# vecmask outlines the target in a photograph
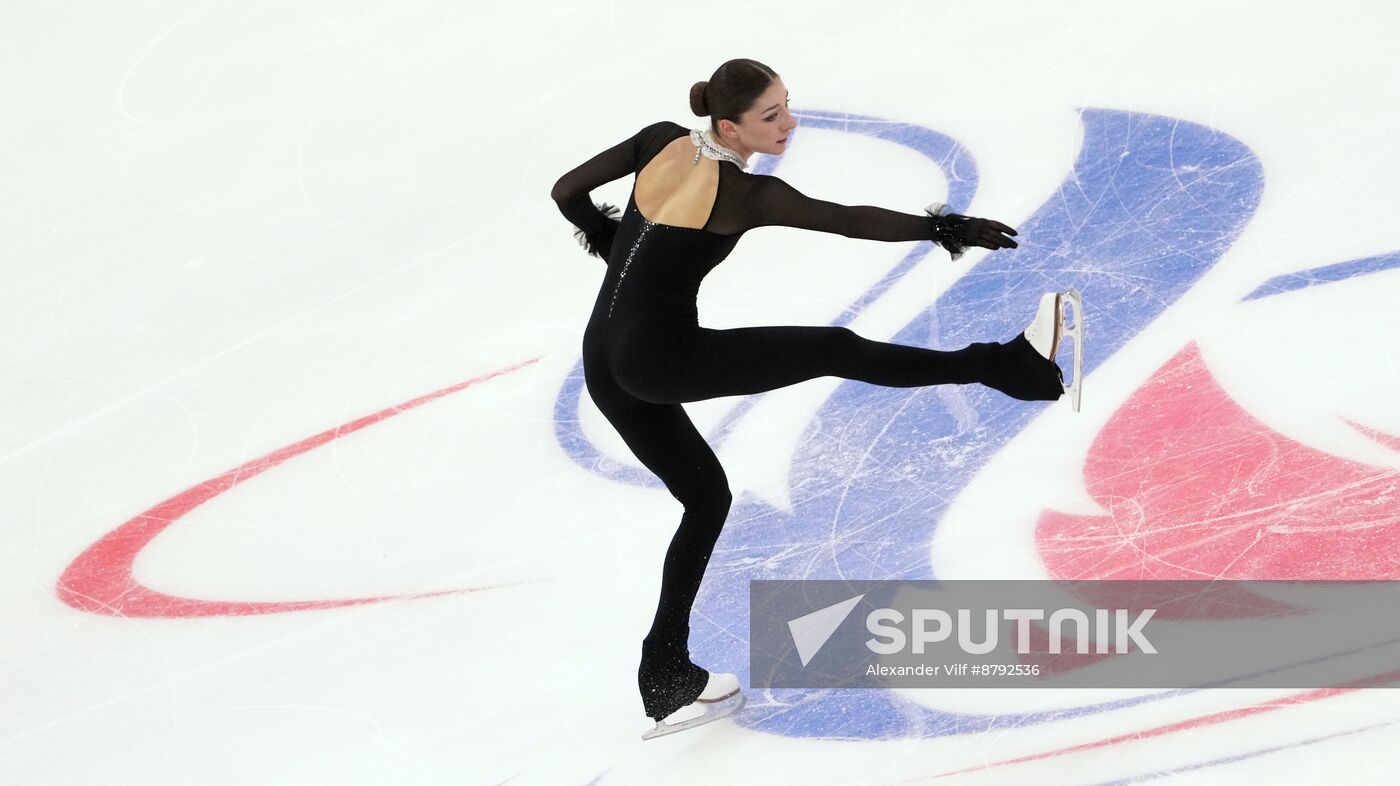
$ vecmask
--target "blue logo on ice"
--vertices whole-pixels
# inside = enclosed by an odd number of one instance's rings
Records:
[[[788,626],[804,668],[830,638],[864,596],[863,594],[802,616],[789,621]]]

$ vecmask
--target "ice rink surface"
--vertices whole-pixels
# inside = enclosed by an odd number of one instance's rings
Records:
[[[1076,286],[1085,294],[1084,409],[1013,401],[976,386],[894,390],[827,376],[761,395],[685,405],[725,466],[735,499],[692,616],[695,662],[748,679],[748,581],[781,578],[1400,579],[1400,144],[1400,7],[1393,3],[659,3],[345,2],[8,3],[1,11],[0,234],[0,783],[9,784],[1127,784],[1392,784],[1400,762],[1400,692],[1386,689],[1147,691],[754,690],[736,716],[647,743],[635,669],[680,506],[635,460],[583,389],[579,342],[605,268],[579,248],[548,192],[561,174],[658,119],[698,128],[687,90],[729,58],[757,58],[783,76],[799,125],[785,155],[749,160],[818,199],[919,213],[932,200],[1018,227],[1020,249],[950,257],[929,243],[882,243],[779,227],[750,232],[699,293],[701,325],[846,325],[867,338],[940,348],[1009,338],[1031,318],[1039,292]],[[625,204],[631,177],[593,191],[594,200]]]

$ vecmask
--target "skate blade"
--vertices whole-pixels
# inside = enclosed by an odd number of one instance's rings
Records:
[[[689,729],[715,721],[734,713],[746,703],[746,697],[741,691],[737,690],[730,694],[713,700],[698,700],[695,704],[702,708],[704,714],[673,723],[666,723],[664,719],[656,722],[656,727],[642,735],[643,741]]]
[[[1056,332],[1057,346],[1061,338],[1072,339],[1074,347],[1073,368],[1073,378],[1071,383],[1065,386],[1066,392],[1070,395],[1073,411],[1080,412],[1084,316],[1082,308],[1082,299],[1079,291],[1073,287],[1062,293],[1063,301],[1072,306],[1073,324],[1061,306]]]

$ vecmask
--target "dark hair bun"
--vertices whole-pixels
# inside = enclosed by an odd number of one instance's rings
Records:
[[[702,117],[709,116],[710,112],[705,97],[705,90],[708,83],[705,81],[699,81],[694,84],[690,90],[690,107],[695,115]]]

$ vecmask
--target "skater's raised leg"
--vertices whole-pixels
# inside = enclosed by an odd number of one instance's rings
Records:
[[[844,327],[818,326],[770,326],[718,330],[702,328],[692,348],[682,359],[658,358],[654,364],[636,363],[634,371],[620,380],[635,396],[654,403],[679,403],[764,392],[822,376],[833,376],[889,387],[904,387],[980,383],[1022,400],[1056,400],[1064,393],[1058,367],[1030,345],[1022,333],[1006,343],[975,343],[958,350],[948,351],[870,340]]]

